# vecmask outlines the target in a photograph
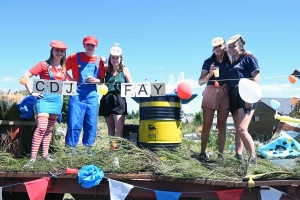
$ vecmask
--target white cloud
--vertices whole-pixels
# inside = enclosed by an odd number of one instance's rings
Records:
[[[195,88],[200,88],[200,85],[197,83],[199,82],[192,79],[184,79],[184,83],[185,82],[190,85],[192,89]]]
[[[4,82],[12,82],[16,79],[13,77],[4,77],[4,79],[3,77],[1,81]]]
[[[273,83],[274,84],[266,85],[262,85],[260,86],[262,90],[263,94],[263,97],[286,97],[299,96],[300,92],[300,88],[287,83],[283,84]]]

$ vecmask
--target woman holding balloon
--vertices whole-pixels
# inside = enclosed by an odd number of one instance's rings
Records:
[[[219,151],[218,158],[223,159],[222,152],[223,154],[226,138],[226,122],[228,117],[229,111],[229,102],[227,82],[227,74],[231,64],[231,61],[227,53],[224,39],[220,37],[212,39],[213,52],[212,56],[204,61],[200,78],[199,79],[199,85],[207,84],[203,94],[202,106],[203,112],[203,124],[201,138],[201,151],[199,159],[202,161],[208,160],[208,156],[206,154],[206,149],[214,116],[215,111],[217,111],[217,117],[218,139],[218,149]]]
[[[236,129],[236,135],[235,139],[236,147],[236,157],[241,160],[242,158],[243,143],[245,147],[249,154],[249,162],[255,161],[255,149],[253,140],[251,136],[248,131],[248,127],[252,118],[252,116],[256,107],[256,103],[248,102],[247,103],[247,99],[242,99],[239,92],[239,85],[242,78],[253,80],[254,82],[258,83],[260,79],[260,72],[257,59],[251,56],[245,56],[245,48],[244,50],[245,41],[241,35],[234,35],[227,41],[228,47],[228,53],[233,57],[233,62],[228,72],[228,84],[230,88],[229,95],[229,100],[230,104],[229,109],[233,117],[234,122]]]
[[[104,67],[104,65],[100,66],[100,71],[104,68],[106,72],[105,79],[105,83],[108,88],[108,93],[102,96],[100,101],[99,114],[100,116],[104,116],[107,124],[108,129],[108,133],[110,136],[123,137],[123,131],[125,119],[125,115],[127,115],[127,106],[126,99],[120,95],[121,93],[121,83],[131,83],[132,81],[129,69],[124,66],[122,53],[122,49],[116,43],[110,50],[110,55],[108,61],[108,67]]]

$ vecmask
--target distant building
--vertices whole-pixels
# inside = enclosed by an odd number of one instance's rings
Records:
[[[231,131],[235,131],[235,128],[232,116],[230,115],[227,119],[226,126],[227,124],[227,129]],[[213,120],[212,129],[213,130],[217,130],[217,117],[215,116]]]
[[[264,136],[264,140],[269,140],[272,136],[272,130],[278,126],[279,122],[279,120],[274,119],[275,111],[271,106],[270,102],[272,99],[276,100],[281,103],[280,104],[280,108],[278,109],[278,113],[280,113],[284,115],[289,115],[292,110],[291,102],[291,98],[266,98],[264,97],[260,99],[260,100],[257,104],[257,108],[256,108],[249,126],[248,130],[251,135],[255,135],[257,134],[262,135]]]

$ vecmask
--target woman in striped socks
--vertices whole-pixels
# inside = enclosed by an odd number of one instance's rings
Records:
[[[36,161],[37,153],[39,149],[41,142],[42,144],[42,158],[48,161],[53,162],[55,161],[50,157],[48,153],[52,134],[52,130],[56,122],[58,117],[61,113],[63,103],[61,94],[45,94],[34,92],[30,84],[30,79],[33,75],[36,76],[40,75],[40,79],[53,80],[65,80],[65,76],[66,52],[67,47],[62,41],[53,40],[50,44],[51,48],[50,55],[49,59],[45,61],[41,61],[23,75],[26,80],[25,86],[29,94],[36,97],[36,102],[35,106],[37,125],[32,141],[31,153],[31,157],[30,162],[25,166],[32,167],[32,164]]]

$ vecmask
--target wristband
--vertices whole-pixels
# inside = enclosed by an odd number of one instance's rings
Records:
[[[29,94],[32,95],[34,93],[32,92]]]

